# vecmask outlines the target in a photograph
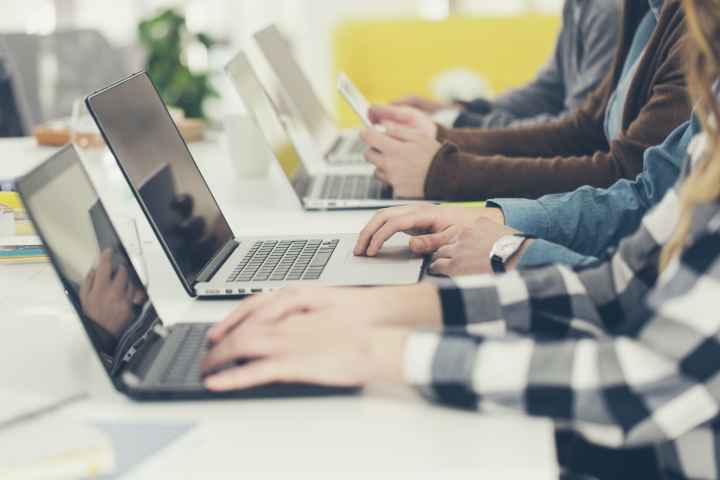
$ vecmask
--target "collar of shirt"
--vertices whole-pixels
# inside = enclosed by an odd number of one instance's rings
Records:
[[[654,14],[657,20],[658,17],[659,19],[661,9],[663,5],[663,0],[648,0],[649,2],[650,7]]]

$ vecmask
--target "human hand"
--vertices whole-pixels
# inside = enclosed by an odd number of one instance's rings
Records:
[[[437,135],[438,128],[430,116],[423,112],[417,109],[409,107],[393,106],[373,106],[369,109],[368,116],[371,122],[375,124],[389,125],[400,125],[410,130],[414,130],[421,135],[435,139]]]
[[[256,295],[241,301],[236,309],[225,319],[211,328],[207,335],[210,342],[217,343],[231,331],[259,325],[276,323],[297,315],[322,315],[346,320],[353,324],[382,325],[386,326],[441,327],[441,312],[439,300],[435,287],[430,284],[422,283],[416,285],[397,287],[375,288],[286,288],[271,293]],[[407,299],[416,297],[420,299],[408,305]]]
[[[411,95],[402,98],[391,103],[392,106],[411,107],[428,114],[433,114],[445,109],[453,108],[451,107],[455,106],[451,103],[438,101],[430,99],[417,95]]]
[[[520,233],[516,230],[485,218],[480,218],[472,225],[459,228],[458,233],[451,239],[449,243],[439,248],[433,256],[433,261],[430,266],[430,272],[453,277],[460,276],[492,273],[490,254],[496,242],[503,237]],[[515,262],[505,266],[508,271],[514,268]],[[521,256],[523,252],[519,252],[514,258],[514,261]],[[528,245],[529,240],[524,247]]]
[[[141,305],[147,301],[146,293],[140,285],[136,285],[130,280],[127,268],[119,265],[113,276],[112,268],[112,251],[108,249],[102,252],[99,258],[97,267],[89,272],[79,291],[80,302],[85,315],[117,338],[133,318],[133,306]]]
[[[244,389],[274,383],[301,383],[341,387],[361,387],[375,382],[398,383],[403,382],[403,359],[405,344],[411,330],[370,327],[366,325],[352,326],[335,318],[322,317],[318,318],[300,315],[275,324],[260,325],[231,333],[209,351],[201,366],[207,376],[204,381],[206,388],[212,391],[223,391]],[[236,361],[246,361],[237,366],[226,368],[218,372],[219,368]]]
[[[248,388],[269,383],[308,383],[337,386],[360,386],[379,381],[402,382],[402,359],[409,329],[381,326],[381,319],[395,319],[389,324],[398,324],[433,313],[436,324],[441,325],[441,310],[436,288],[428,283],[415,286],[380,289],[299,289],[287,289],[245,300],[232,315],[209,331],[208,338],[213,346],[204,360],[202,367],[208,376],[205,381],[207,388],[217,391]],[[229,368],[216,373],[218,369],[238,360],[248,360],[243,365]],[[435,304],[430,308],[416,299],[428,299]],[[391,297],[395,300],[394,305],[386,303]]]
[[[361,134],[363,141],[369,146],[364,155],[366,160],[376,167],[375,175],[381,181],[392,186],[395,198],[423,198],[425,181],[433,159],[442,146],[433,138],[422,135],[417,131],[402,126],[385,124],[387,128],[384,133],[372,128],[364,130]]]
[[[418,205],[395,207],[381,210],[376,213],[359,235],[354,251],[355,255],[376,256],[385,242],[397,233],[402,232],[415,236],[410,241],[409,246],[412,252],[418,255],[425,255],[433,252],[450,242],[460,232],[458,227],[471,226],[480,218],[485,218],[504,225],[504,218],[501,210],[494,208],[480,208],[444,205],[418,204]]]

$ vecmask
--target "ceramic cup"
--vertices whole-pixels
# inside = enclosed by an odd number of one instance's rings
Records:
[[[271,155],[263,136],[250,117],[240,114],[226,115],[224,119],[225,133],[225,142],[228,155],[238,176],[242,178],[254,178],[265,177],[268,173],[271,161]]]

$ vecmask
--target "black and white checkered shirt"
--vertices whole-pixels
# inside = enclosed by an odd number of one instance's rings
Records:
[[[673,478],[719,478],[720,467],[720,203],[704,206],[695,212],[691,238],[681,257],[659,276],[658,254],[671,237],[679,216],[679,198],[675,189],[645,218],[638,232],[621,243],[617,251],[605,262],[576,270],[555,266],[503,275],[457,278],[442,285],[441,296],[446,331],[413,333],[406,347],[405,368],[407,380],[440,402],[489,411],[497,409],[553,419],[558,427],[573,430],[595,444],[613,447],[655,446],[662,471]]]

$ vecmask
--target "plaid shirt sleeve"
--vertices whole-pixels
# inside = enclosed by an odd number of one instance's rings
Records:
[[[679,203],[676,191],[671,190],[656,209],[645,217],[638,232],[623,242],[607,262],[597,262],[573,270],[569,267],[557,266],[513,272],[496,277],[488,276],[465,277],[440,282],[445,329],[481,334],[491,330],[497,334],[512,333],[550,338],[568,338],[600,337],[633,332],[648,313],[644,299],[657,282],[659,257],[662,247],[670,238],[678,221]]]
[[[705,222],[705,228],[696,232],[682,256],[658,279],[655,268],[658,246],[665,243],[673,230],[676,201],[671,198],[646,219],[640,232],[625,242],[609,262],[575,272],[561,266],[496,278],[486,277],[465,278],[440,287],[444,315],[465,320],[468,330],[451,333],[417,332],[410,337],[405,352],[406,380],[439,401],[467,408],[490,410],[499,408],[552,419],[596,443],[614,447],[666,443],[673,446],[704,428],[713,428],[720,403],[720,316],[716,310],[720,293],[720,214]],[[531,335],[480,336],[470,331],[474,321],[495,320]],[[678,447],[672,456],[676,465],[684,452]],[[712,451],[712,442],[701,451]]]

